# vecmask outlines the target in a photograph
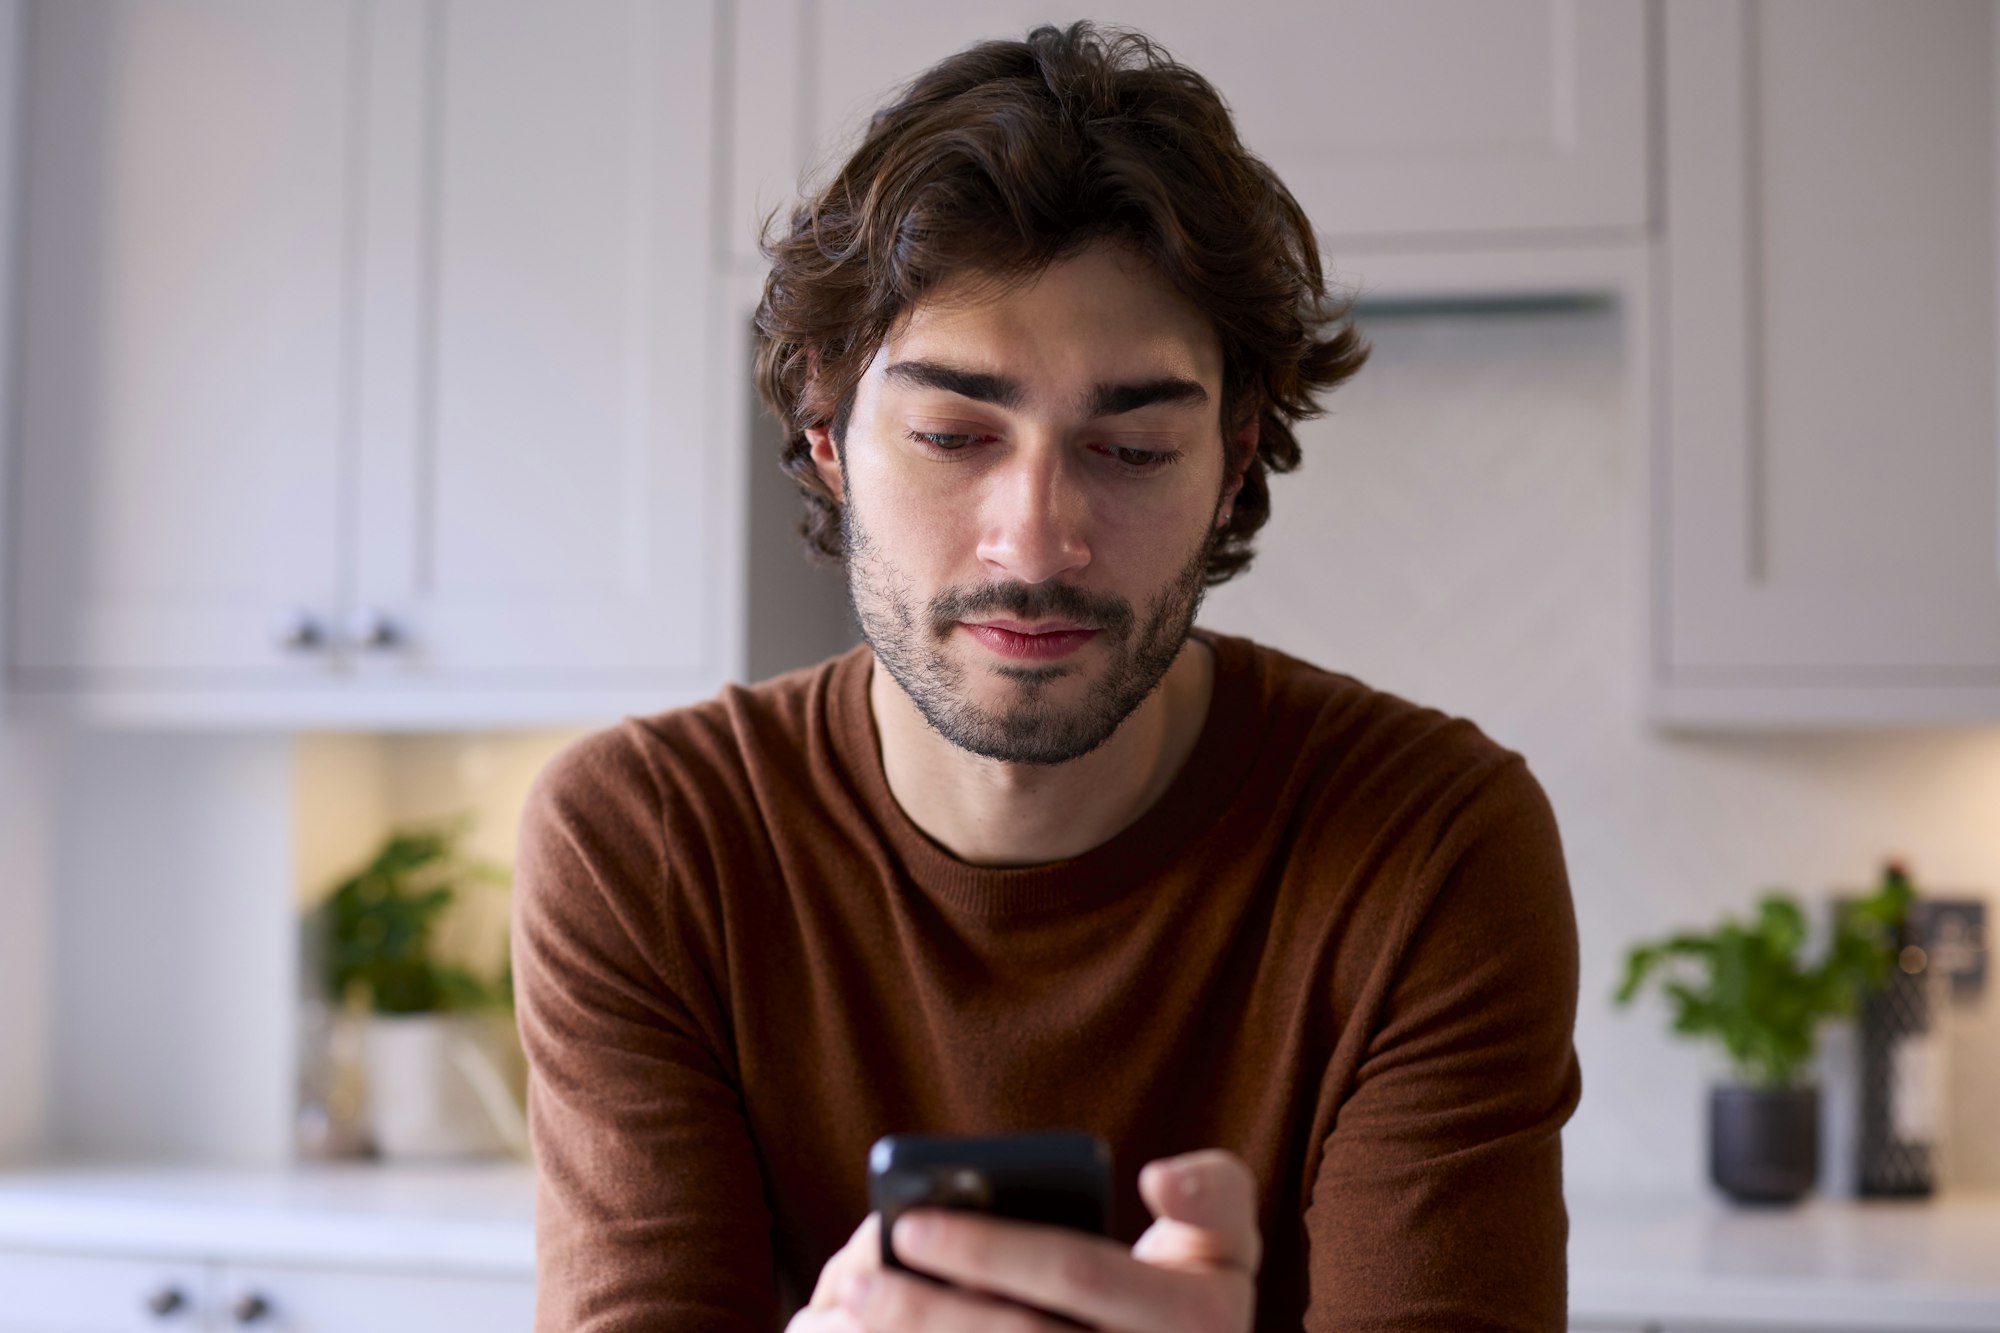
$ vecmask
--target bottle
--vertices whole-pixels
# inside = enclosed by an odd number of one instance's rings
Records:
[[[1855,1190],[1865,1197],[1923,1197],[1936,1189],[1939,1142],[1944,1116],[1944,1048],[1938,1028],[1941,1010],[1928,957],[1913,909],[1894,925],[1895,962],[1883,986],[1863,999],[1858,1023],[1860,1096]],[[1885,866],[1885,885],[1910,889],[1907,868],[1897,860]]]

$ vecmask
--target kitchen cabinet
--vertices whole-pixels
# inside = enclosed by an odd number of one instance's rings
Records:
[[[240,1327],[266,1327],[294,1333],[432,1333],[445,1328],[474,1328],[501,1333],[532,1328],[534,1290],[532,1280],[407,1274],[349,1269],[213,1263],[195,1264],[93,1256],[0,1252],[0,1290],[7,1294],[0,1312],[0,1333],[137,1333],[141,1330],[182,1330],[218,1333]]]
[[[204,1328],[204,1310],[211,1305],[210,1274],[203,1264],[142,1259],[0,1251],[0,1290],[7,1297],[0,1305],[0,1333],[135,1333],[139,1330],[195,1330]]]
[[[218,1329],[262,1323],[302,1333],[435,1333],[438,1329],[459,1328],[525,1333],[533,1327],[533,1282],[524,1280],[358,1272],[350,1270],[223,1264],[214,1275],[221,1296],[212,1325]]]
[[[789,533],[798,512],[746,388],[755,214],[788,200],[809,154],[831,148],[888,86],[969,39],[1055,16],[1021,4],[971,12],[898,0],[863,3],[451,0],[376,6],[212,0],[167,7],[126,0],[27,10],[8,686],[14,695],[92,719],[149,723],[412,727],[581,723],[693,701],[734,680],[814,660],[852,642],[837,579],[807,570]],[[1328,237],[1337,277],[1377,295],[1599,288],[1606,255],[1643,243],[1647,224],[1644,22],[1640,1],[1462,0],[1417,7],[1355,3],[1214,14],[1185,0],[1149,0],[1127,16],[1214,77]]]
[[[582,720],[702,698],[746,669],[748,471],[736,405],[715,391],[717,335],[713,209],[720,4],[439,0],[403,6],[204,0],[197,4],[37,5],[28,12],[13,687],[78,702],[86,714],[139,720],[401,725]]]
[[[533,1322],[533,1170],[527,1163],[462,1161],[425,1165],[354,1162],[255,1168],[159,1163],[54,1163],[0,1171],[0,1333],[90,1333],[146,1329],[217,1333],[242,1326],[303,1333],[432,1333],[442,1329],[529,1330]]]
[[[1995,6],[1984,1],[1909,7],[1799,0],[1679,0],[1663,7],[1664,225],[1657,274],[1658,395],[1652,491],[1652,713],[1664,723],[1695,727],[1991,722],[2000,718],[2000,475],[1996,475],[1996,172]]]
[[[282,611],[301,604],[323,619],[340,580],[343,355],[350,90],[360,59],[340,4],[259,5],[36,5],[27,11],[22,70],[26,102],[19,285],[14,666],[29,679],[61,672],[211,672],[246,683],[287,683],[324,668],[273,640]]]
[[[1346,256],[1381,250],[1507,249],[1643,241],[1648,224],[1645,21],[1641,0],[1444,0],[1392,5],[1370,0],[1223,7],[1186,0],[1137,0],[1117,10],[1116,21],[1146,33],[1213,81],[1235,111],[1243,138],[1286,182],[1321,232],[1336,269],[1347,271]],[[938,5],[919,0],[744,0],[735,47],[732,253],[748,262],[758,222],[792,197],[801,167],[835,164],[897,84],[975,39],[1023,34],[1038,22],[1070,22],[1075,12],[1033,0],[1004,0],[975,7]]]

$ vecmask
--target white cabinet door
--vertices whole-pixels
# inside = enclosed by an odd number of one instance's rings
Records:
[[[203,1318],[212,1302],[208,1286],[211,1275],[205,1265],[141,1260],[0,1252],[0,1333],[195,1333],[208,1327]]]
[[[1283,0],[1219,6],[1206,0],[1134,0],[1115,11],[1116,22],[1143,31],[1213,81],[1234,110],[1245,142],[1274,166],[1336,252],[1374,245],[1473,245],[1512,238],[1638,239],[1647,223],[1645,38],[1641,0]],[[904,80],[975,39],[1019,36],[1039,22],[1067,23],[1076,10],[1038,0],[1000,0],[974,7],[917,0],[746,0],[737,45],[735,129],[740,170],[734,185],[732,247],[746,258],[760,216],[791,198],[799,167],[817,154],[851,146],[873,110]]]
[[[26,21],[16,496],[15,663],[26,679],[60,683],[86,674],[163,683],[196,669],[233,684],[279,684],[322,674],[319,655],[280,646],[280,627],[294,607],[326,617],[336,596],[348,200],[355,8],[334,0],[215,0],[173,6],[134,2],[34,5]]]
[[[1664,7],[1666,237],[1660,300],[1663,403],[1655,469],[1654,702],[1661,719],[1693,724],[1852,723],[2000,718],[2000,536],[1996,414],[1995,7],[1986,1],[1910,6],[1814,0],[1679,0]]]
[[[731,601],[740,577],[739,446],[714,439],[707,416],[716,393],[710,349],[717,3],[658,4],[650,0],[448,0],[429,6],[376,6],[370,31],[369,196],[362,249],[363,318],[354,615],[384,618],[395,641],[363,657],[362,687],[391,689],[627,682],[707,693],[733,671]]]
[[[216,1279],[217,1303],[211,1326],[219,1333],[239,1327],[276,1333],[438,1333],[442,1330],[478,1330],[482,1333],[530,1333],[534,1320],[534,1284],[525,1279],[455,1277],[224,1263]]]
[[[32,689],[80,689],[116,718],[422,722],[430,699],[492,698],[488,713],[534,712],[533,700],[625,690],[615,711],[703,696],[742,669],[743,442],[716,432],[725,410],[711,357],[716,66],[724,0],[669,5],[652,0],[455,0],[377,5],[204,0],[185,4],[40,4],[29,22],[15,680]],[[295,610],[311,615],[316,643],[284,647]]]

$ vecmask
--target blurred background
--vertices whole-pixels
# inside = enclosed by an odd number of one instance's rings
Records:
[[[302,1328],[526,1327],[531,1197],[512,1107],[522,1078],[506,1017],[506,876],[519,804],[538,766],[577,734],[820,659],[854,642],[839,577],[808,567],[748,372],[758,222],[826,167],[898,80],[970,41],[1079,17],[1140,27],[1211,78],[1318,226],[1333,281],[1353,293],[1375,356],[1309,425],[1250,574],[1210,595],[1201,619],[1474,721],[1528,758],[1561,819],[1581,937],[1583,1103],[1565,1137],[1577,1327],[2000,1328],[2000,1289],[1968,1274],[2000,1241],[2000,1016],[1982,978],[1986,913],[2000,880],[2000,377],[1995,6],[1987,0],[1361,0],[1316,4],[1139,0],[1085,14],[1021,0],[10,1],[0,5],[0,195],[7,260],[0,530],[6,706],[0,718],[0,1285],[37,1329],[271,1322]],[[1836,900],[1870,893],[1893,857],[1956,925],[1928,1005],[1875,1076],[1854,1022],[1834,1020],[1814,1058],[1824,1144],[1811,1197],[1788,1210],[1724,1204],[1709,1179],[1707,1090],[1728,1073],[1709,1043],[1677,1039],[1658,1004],[1612,1005],[1630,946],[1793,896],[1819,935]],[[1857,1198],[1857,1127],[1886,1113],[1923,1165],[1893,1208]]]

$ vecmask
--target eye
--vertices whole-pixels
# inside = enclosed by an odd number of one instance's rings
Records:
[[[1183,455],[1181,450],[1153,451],[1121,446],[1107,446],[1103,452],[1115,459],[1122,467],[1135,472],[1151,472],[1160,470],[1180,460]]]
[[[974,441],[988,437],[966,434],[912,430],[906,434],[915,442],[941,453],[953,453],[961,450]]]

